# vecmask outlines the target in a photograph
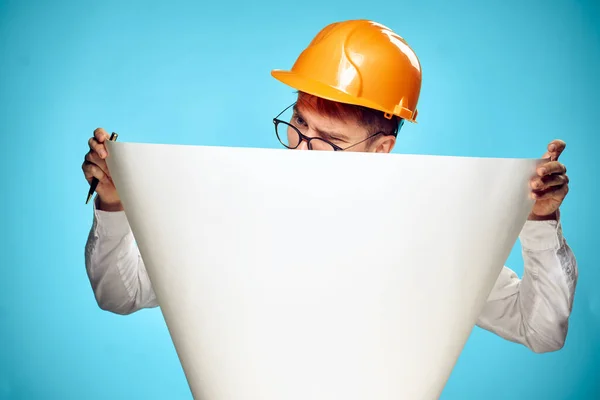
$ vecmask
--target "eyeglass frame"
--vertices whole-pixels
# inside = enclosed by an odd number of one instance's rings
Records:
[[[392,135],[396,136],[403,125],[405,119],[400,119],[398,127],[396,127],[392,133],[388,133],[381,131],[375,133],[362,140],[347,147],[343,148],[325,139],[317,137],[309,137],[300,132],[298,128],[285,121],[279,119],[279,117],[291,107],[298,103],[294,102],[278,114],[273,120],[275,132],[278,139],[283,146],[289,149],[297,149],[304,140],[307,144],[307,147],[312,151],[311,140],[319,140],[331,146],[334,151],[344,151],[356,146],[367,141],[380,134],[387,135]],[[280,123],[292,128],[298,135],[300,139],[297,145],[293,147],[288,146],[283,142],[278,133],[277,128]]]

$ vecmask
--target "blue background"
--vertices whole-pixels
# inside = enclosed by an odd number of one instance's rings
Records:
[[[288,68],[320,28],[336,20],[367,17],[388,25],[407,39],[422,61],[424,76],[418,125],[406,124],[395,152],[478,156],[541,157],[549,140],[559,137],[569,144],[561,160],[567,165],[572,189],[562,209],[565,234],[579,261],[580,279],[567,342],[562,352],[540,355],[476,328],[465,348],[443,394],[442,399],[600,399],[600,257],[598,251],[598,169],[600,82],[600,10],[592,1],[372,1],[232,2],[180,2],[124,1],[81,2],[0,0],[0,90],[2,271],[0,279],[0,399],[191,399],[189,390],[159,309],[147,310],[123,318],[97,308],[84,268],[83,249],[92,218],[91,207],[83,205],[88,186],[80,169],[90,136],[98,125],[119,132],[123,141],[271,147],[278,147],[270,119],[293,100],[293,91],[270,77],[271,68]],[[521,274],[522,260],[517,246],[506,264]]]

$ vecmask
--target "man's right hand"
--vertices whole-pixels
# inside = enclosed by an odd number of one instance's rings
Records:
[[[105,160],[108,155],[104,142],[110,138],[108,134],[103,128],[99,128],[94,131],[94,135],[88,142],[90,150],[86,155],[82,167],[85,177],[89,184],[95,176],[99,181],[96,190],[98,197],[97,208],[104,211],[122,211],[123,209],[121,202],[113,182],[109,174],[107,165]]]

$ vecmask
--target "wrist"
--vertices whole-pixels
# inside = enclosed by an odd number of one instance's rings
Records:
[[[97,197],[96,202],[96,208],[99,210],[109,212],[113,212],[124,211],[124,209],[122,206],[121,202],[117,202],[113,203],[105,202],[99,197]]]
[[[559,217],[559,212],[557,209],[556,211],[550,214],[546,215],[538,215],[533,213],[533,212],[529,214],[528,220],[533,221],[558,221]]]

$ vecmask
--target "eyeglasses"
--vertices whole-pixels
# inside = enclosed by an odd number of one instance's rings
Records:
[[[289,122],[278,118],[297,103],[293,103],[277,115],[273,120],[276,136],[283,146],[289,149],[296,149],[304,140],[309,150],[326,151],[344,151],[356,146],[369,140],[378,135],[382,134],[386,135],[386,133],[381,131],[377,132],[362,140],[347,147],[343,148],[325,139],[318,137],[309,137],[300,132],[305,128],[296,126],[301,124],[300,117],[295,113],[289,118]],[[397,134],[399,127],[392,133]],[[400,127],[404,121],[400,120]]]

